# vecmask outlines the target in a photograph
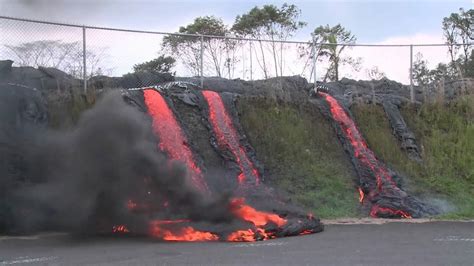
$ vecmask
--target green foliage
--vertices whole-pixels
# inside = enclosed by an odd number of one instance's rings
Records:
[[[289,5],[285,3],[279,8],[273,5],[265,5],[261,8],[255,7],[245,14],[237,16],[234,24],[232,30],[242,36],[249,36],[259,38],[266,36],[279,39],[285,39],[291,36],[299,29],[305,26],[306,22],[298,21],[301,11],[294,5]]]
[[[334,45],[338,43],[349,44],[354,44],[357,39],[351,32],[339,24],[336,25],[332,27],[328,25],[324,26],[320,26],[316,28],[313,32],[314,41],[321,43],[325,43],[319,48],[318,57],[324,57],[328,59],[330,63],[329,67],[324,80],[328,79],[332,81],[336,81],[339,80],[339,66],[342,64],[348,64],[352,66],[357,70],[360,64],[360,60],[355,60],[349,57],[342,58],[341,56],[342,52],[346,49],[347,45]]]
[[[224,68],[227,69],[228,78],[232,78],[233,69],[237,60],[235,53],[231,52],[235,49],[237,43],[235,40],[220,38],[203,37],[204,56],[211,59],[211,66],[203,66],[209,68],[215,71],[216,75],[220,77],[224,75]],[[201,57],[201,38],[193,36],[170,35],[163,38],[163,47],[171,51],[171,53],[181,59],[185,64],[196,76],[200,75]],[[208,35],[217,36],[225,36],[231,33],[230,31],[220,18],[212,16],[196,17],[193,23],[180,27],[179,33],[188,34]]]
[[[457,79],[459,73],[456,68],[457,62],[453,63],[445,64],[440,62],[435,69],[428,69],[428,61],[423,59],[421,52],[416,55],[416,59],[413,64],[413,78],[416,85],[425,86],[429,84],[434,82],[438,82],[444,79],[445,81]]]
[[[47,102],[49,122],[49,127],[56,129],[65,129],[70,128],[75,125],[84,111],[90,108],[94,105],[96,100],[96,96],[95,91],[89,90],[87,94],[82,93],[74,90],[69,94],[55,94],[55,93],[47,95]]]
[[[285,3],[279,8],[273,5],[265,5],[260,8],[256,6],[247,13],[242,15],[237,16],[234,24],[231,30],[240,36],[245,37],[271,39],[270,48],[273,54],[274,67],[275,71],[275,76],[283,75],[283,43],[280,43],[279,48],[275,40],[285,40],[294,35],[298,29],[303,28],[307,23],[298,20],[300,16],[301,12],[295,5],[289,5]],[[260,49],[261,63],[258,61],[264,73],[265,78],[269,77],[267,65],[265,59],[264,44],[259,42]]]
[[[158,58],[142,63],[134,65],[133,70],[134,68],[134,72],[149,72],[166,73],[170,73],[171,69],[175,66],[176,61],[173,57],[161,55]]]
[[[474,218],[474,152],[474,97],[470,96],[446,104],[436,103],[425,104],[420,108],[415,108],[411,106],[407,106],[402,109],[407,124],[414,131],[422,151],[423,163],[417,163],[410,160],[407,156],[399,147],[397,140],[391,134],[390,126],[381,107],[370,105],[362,105],[356,106],[352,109],[358,125],[367,140],[369,146],[377,155],[390,166],[399,171],[408,177],[407,183],[408,189],[415,193],[423,195],[428,198],[447,199],[454,207],[442,217],[457,218]]]
[[[302,106],[279,104],[273,101],[261,99],[241,99],[238,104],[240,114],[240,120],[252,144],[264,165],[268,182],[287,192],[292,199],[312,210],[319,217],[327,218],[344,217],[353,217],[358,215],[356,189],[351,178],[353,176],[352,167],[327,120],[321,115],[315,106],[307,105]]]
[[[462,50],[463,56],[463,64],[466,64],[472,50],[472,40],[474,40],[474,8],[466,11],[462,8],[460,8],[458,13],[451,13],[450,16],[444,18],[442,23],[442,27],[446,42],[450,46],[448,46],[452,62],[456,61],[457,54],[459,50]],[[463,44],[461,46],[453,45],[457,43]]]

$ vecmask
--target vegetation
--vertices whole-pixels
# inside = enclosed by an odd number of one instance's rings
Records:
[[[65,94],[51,93],[46,96],[48,110],[48,117],[49,127],[56,129],[62,129],[69,128],[75,125],[84,111],[90,108],[95,104],[96,98],[96,94],[94,90],[89,90],[87,95],[75,90],[69,94]]]
[[[133,70],[134,68],[134,72],[147,72],[170,73],[171,69],[175,66],[176,61],[173,57],[161,55],[160,56],[153,60],[138,64],[134,65]]]
[[[441,217],[450,218],[474,218],[474,152],[474,97],[470,95],[447,104],[439,103],[430,103],[418,108],[407,106],[402,109],[403,114],[409,127],[413,130],[422,149],[423,162],[420,164],[410,160],[400,148],[398,143],[391,133],[391,130],[382,108],[366,105],[355,106],[352,110],[357,121],[359,127],[366,138],[369,146],[382,160],[395,169],[408,176],[407,183],[408,189],[429,199],[448,200],[444,207],[448,213]]]
[[[327,218],[358,216],[358,201],[355,188],[351,179],[355,174],[349,161],[334,133],[333,129],[329,123],[319,112],[315,106],[302,106],[283,104],[278,104],[273,101],[261,99],[244,99],[240,100],[238,106],[241,123],[248,135],[250,142],[256,150],[265,167],[267,182],[289,193],[290,198],[312,210],[318,217]]]
[[[314,41],[318,43],[324,43],[319,50],[318,57],[325,57],[329,62],[329,67],[323,81],[339,81],[339,66],[346,64],[353,66],[357,70],[360,64],[360,59],[356,60],[350,57],[342,57],[342,53],[345,49],[350,47],[346,45],[335,45],[338,44],[354,44],[357,39],[351,32],[339,24],[335,26],[331,27],[329,25],[316,27],[313,33]]]
[[[273,5],[265,5],[261,8],[255,7],[245,14],[237,16],[234,24],[232,27],[232,31],[238,35],[244,37],[249,37],[261,39],[271,39],[270,47],[273,57],[275,74],[275,78],[283,75],[283,43],[280,42],[279,45],[274,41],[279,40],[286,40],[295,34],[297,30],[305,26],[307,24],[302,21],[298,21],[301,11],[294,5],[289,5],[285,3],[279,8]],[[260,65],[263,71],[265,78],[269,77],[267,65],[265,59],[264,44],[259,41],[259,45],[262,59]]]
[[[38,41],[26,42],[15,45],[5,45],[11,59],[21,66],[42,67],[51,67],[62,70],[67,73],[77,78],[82,78],[83,74],[83,61],[82,44],[79,42],[65,42],[58,40],[40,40]],[[106,48],[101,49],[88,49],[86,53],[87,75],[89,76],[100,75],[105,71],[102,61],[106,55]]]
[[[227,69],[228,78],[232,78],[234,66],[237,61],[235,53],[236,41],[225,38],[215,38],[203,37],[202,42],[205,57],[211,58],[212,66],[204,66],[207,68],[213,68],[217,76],[224,77],[224,69]],[[181,59],[187,65],[194,75],[200,75],[201,53],[201,38],[189,36],[171,35],[163,38],[163,47],[171,51],[171,53]],[[180,27],[179,33],[188,34],[194,34],[220,36],[226,37],[230,32],[226,25],[224,25],[222,19],[211,16],[197,17],[192,23],[186,26]]]
[[[451,80],[466,77],[474,78],[474,56],[472,51],[474,36],[474,9],[466,10],[461,8],[458,13],[453,13],[443,19],[442,24],[442,28],[448,49],[451,61],[447,64],[443,63],[439,63],[434,69],[429,69],[427,65],[427,61],[423,59],[422,54],[418,53],[414,66],[414,80],[417,85],[426,85],[433,82],[437,82],[443,80]]]

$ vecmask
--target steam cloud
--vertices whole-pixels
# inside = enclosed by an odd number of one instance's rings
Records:
[[[204,197],[187,182],[185,167],[171,163],[157,150],[156,138],[152,133],[150,119],[143,113],[125,103],[119,93],[107,93],[97,103],[95,107],[85,112],[74,129],[67,131],[46,131],[40,133],[27,153],[27,171],[35,182],[7,191],[6,202],[11,214],[5,217],[8,230],[12,232],[28,232],[52,228],[95,232],[103,230],[109,231],[114,224],[129,224],[136,233],[147,229],[146,223],[157,215],[166,214],[166,218],[186,218],[197,222],[224,223],[231,222],[232,217],[228,209],[229,195]],[[146,207],[148,211],[141,213],[131,213],[126,204],[130,198]],[[150,210],[157,214],[150,218]],[[166,201],[168,208],[162,207]]]

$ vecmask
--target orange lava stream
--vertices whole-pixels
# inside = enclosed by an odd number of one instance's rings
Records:
[[[150,223],[150,229],[149,231],[151,236],[162,239],[168,241],[189,241],[187,242],[195,241],[215,241],[220,240],[218,236],[210,232],[200,231],[195,229],[190,226],[181,227],[177,228],[165,228],[168,226],[185,222],[189,222],[189,220],[157,220]]]
[[[268,223],[271,222],[275,223],[278,227],[280,227],[286,224],[287,220],[284,219],[275,214],[266,212],[258,211],[254,208],[248,205],[244,204],[244,198],[235,198],[231,200],[231,210],[236,216],[245,221],[253,223],[256,227],[260,227],[264,226]]]
[[[365,197],[365,195],[362,189],[360,187],[358,188],[359,194],[359,202],[362,203],[363,203],[363,201]]]
[[[191,177],[195,185],[203,192],[209,192],[207,185],[204,180],[201,170],[194,160],[192,152],[187,144],[187,139],[183,132],[174,115],[163,97],[158,91],[152,89],[148,89],[143,91],[145,102],[148,108],[148,112],[152,118],[153,122],[153,128],[154,132],[159,138],[159,148],[170,156],[174,160],[180,161],[185,163],[191,174]]]
[[[235,160],[239,166],[241,172],[237,178],[239,185],[246,181],[249,177],[246,172],[247,168],[258,186],[260,182],[260,177],[258,171],[253,164],[247,154],[244,148],[240,143],[240,137],[237,133],[236,129],[234,128],[232,120],[225,107],[221,97],[217,92],[205,90],[202,93],[209,107],[209,119],[217,139],[219,146],[228,148],[234,156]]]

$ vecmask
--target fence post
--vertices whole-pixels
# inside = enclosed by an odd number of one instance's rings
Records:
[[[83,88],[85,95],[87,92],[87,73],[86,54],[86,27],[84,26],[82,27],[83,37],[83,75]]]
[[[316,81],[317,83],[316,74],[316,64],[317,60],[316,49],[316,42],[314,34],[312,32],[312,45],[313,63],[313,73],[314,85],[314,89],[317,90],[317,86]]]
[[[252,63],[253,65],[252,58],[252,41],[249,41],[250,55],[250,80],[253,81],[253,68]]]
[[[410,45],[410,80],[410,99],[413,104],[415,101],[415,96],[413,84],[413,45]]]
[[[200,80],[200,84],[201,88],[203,88],[204,82],[203,66],[204,50],[204,38],[202,34],[200,37],[200,75],[201,73]]]

